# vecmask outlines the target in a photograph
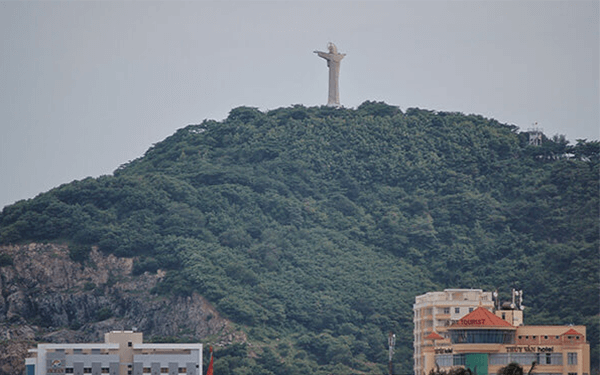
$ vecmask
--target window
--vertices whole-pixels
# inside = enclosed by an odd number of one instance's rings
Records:
[[[450,314],[450,309],[449,307],[445,307],[443,310],[443,313],[446,314]]]
[[[489,364],[492,365],[505,365],[509,363],[510,354],[508,353],[493,353],[489,354]]]
[[[128,342],[128,347],[132,347],[132,342]]]
[[[546,363],[548,357],[543,353],[489,353],[489,365],[501,365],[503,366],[515,362],[522,366],[530,366],[533,361],[544,364],[558,365],[562,364],[562,353],[551,353],[549,359],[550,363]],[[545,372],[535,373],[539,375],[560,375],[560,373],[543,373]]]
[[[143,369],[143,373],[151,373],[151,369],[148,367],[144,367]]]
[[[548,363],[548,364],[557,365],[563,365],[563,357],[562,353],[546,353],[546,358]],[[549,359],[550,362],[548,362]]]
[[[69,373],[72,374],[74,370],[72,367],[71,368],[67,368],[65,369],[65,373]]]
[[[548,338],[548,336],[544,336],[544,339],[547,340]]]
[[[538,337],[534,335],[533,337],[532,335],[532,339],[536,339]]]
[[[528,340],[529,338],[528,334],[527,336],[526,334],[525,339]]]
[[[453,355],[451,354],[443,354],[439,355],[435,355],[435,361],[438,366],[443,367],[449,367],[453,366]]]
[[[567,356],[567,364],[570,365],[577,365],[577,353],[575,352],[573,353],[569,352]]]
[[[455,307],[455,313],[458,314],[460,313],[460,307]]]
[[[568,375],[579,375],[575,372],[569,372]]]
[[[506,314],[504,313],[502,313],[502,319],[505,320],[506,320]]]
[[[453,366],[464,366],[466,361],[465,360],[466,356],[463,354],[457,354],[453,355]]]

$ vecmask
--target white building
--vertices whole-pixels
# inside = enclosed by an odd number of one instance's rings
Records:
[[[426,375],[425,370],[425,356],[423,349],[427,336],[435,332],[445,339],[449,337],[447,329],[450,325],[457,322],[462,318],[473,311],[480,306],[491,310],[494,306],[494,303],[491,292],[484,292],[480,289],[446,289],[442,292],[430,292],[416,297],[413,308],[414,314],[414,375]]]
[[[38,344],[37,348],[29,350],[29,356],[26,360],[26,375],[64,375],[68,374],[81,375],[101,375],[105,374],[116,375],[142,375],[146,374],[157,375],[202,375],[202,344],[143,343],[143,336],[142,332],[124,331],[114,331],[105,334],[105,343],[59,344]]]

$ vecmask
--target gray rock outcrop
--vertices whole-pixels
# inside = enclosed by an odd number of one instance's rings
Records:
[[[202,297],[196,294],[186,297],[170,297],[151,294],[150,290],[164,277],[164,272],[132,276],[133,259],[105,255],[93,247],[85,264],[72,261],[66,245],[32,243],[25,245],[0,246],[0,255],[12,261],[0,268],[0,375],[23,373],[27,350],[39,342],[102,342],[105,333],[111,330],[136,329],[144,333],[145,342],[152,339],[164,341],[183,340],[201,341],[210,336],[212,345],[226,345],[232,342],[244,342],[246,338],[242,332],[235,332],[228,321],[220,317],[217,311]]]

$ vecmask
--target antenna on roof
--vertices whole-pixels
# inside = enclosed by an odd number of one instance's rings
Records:
[[[518,306],[519,310],[524,310],[523,301],[523,290],[519,290],[518,293]]]
[[[494,306],[494,309],[497,310],[500,308],[499,298],[498,297],[498,293],[497,288],[492,294]]]
[[[512,301],[510,305],[510,308],[514,310],[516,307],[515,301],[517,294],[518,296],[518,291],[517,291],[513,288],[511,292],[512,296]]]

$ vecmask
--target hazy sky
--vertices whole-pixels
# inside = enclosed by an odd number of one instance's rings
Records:
[[[384,101],[405,110],[410,107],[478,114],[527,129],[536,121],[548,136],[563,134],[573,143],[579,138],[600,139],[599,48],[599,1],[427,1],[374,2],[308,1],[78,2],[0,2],[0,208],[76,179],[112,173],[120,165],[143,155],[153,143],[159,142],[179,128],[208,119],[222,120],[232,108],[244,105],[266,110],[298,104],[316,106],[327,102],[327,63],[312,52],[325,49],[330,40],[347,56],[341,63],[340,96],[344,107],[356,107],[366,100]]]

